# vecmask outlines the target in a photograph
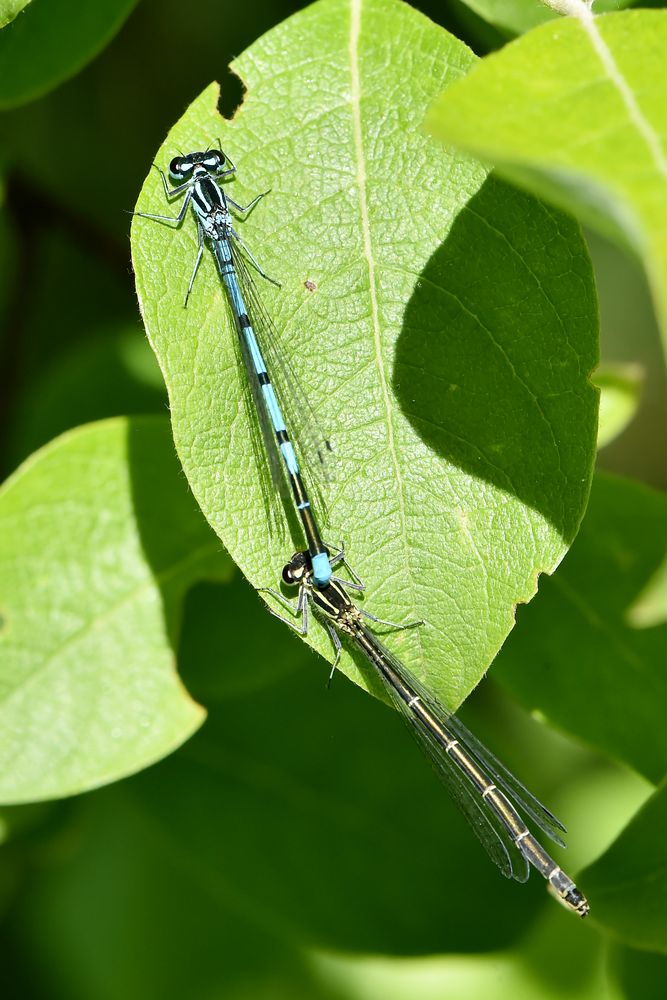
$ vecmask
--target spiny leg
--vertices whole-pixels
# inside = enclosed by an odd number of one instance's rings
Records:
[[[168,186],[166,176],[162,169],[153,164],[153,165],[159,172],[161,177],[166,198],[169,200],[181,194],[190,188],[192,184],[192,179],[187,180],[171,191]]]
[[[382,619],[377,617],[363,608],[357,607],[360,613],[369,620],[375,624],[384,625],[394,630],[400,631],[423,625],[426,622],[422,619],[416,620],[403,624],[401,624]]]
[[[332,576],[332,580],[341,585],[346,589],[351,589],[358,592],[363,592],[365,588],[363,584],[350,581],[346,579],[335,576]],[[355,575],[346,562],[344,564],[348,571],[354,575]]]
[[[130,213],[136,216],[141,217],[155,221],[165,222],[177,226],[182,222],[185,215],[193,193],[190,189],[186,194],[177,217],[163,216],[140,212],[136,212]]]
[[[229,155],[224,153],[222,149],[221,142],[219,137],[217,137],[218,148],[224,159],[229,165],[228,169],[222,172],[219,176],[227,176],[228,174],[232,174],[236,172],[236,168],[234,164]]]
[[[197,218],[198,232],[198,237],[199,243],[197,255],[184,302],[184,308],[186,308],[188,301],[194,282],[203,254],[205,242],[205,233],[200,221]]]
[[[296,606],[280,592],[273,588],[260,588],[260,592],[268,593],[276,599],[294,615],[302,614],[302,623],[300,627],[293,619],[289,619],[281,615],[269,606],[269,612],[275,617],[303,637],[307,636],[309,628],[309,600],[308,587],[301,585]],[[324,622],[329,633],[335,651],[335,655],[327,685],[328,687],[338,666],[342,651],[342,645],[339,637],[331,623]]]
[[[287,625],[298,634],[304,637],[308,635],[309,623],[308,602],[306,590],[303,586],[299,589],[299,594],[296,605],[277,590],[269,587],[259,588],[259,592],[268,593],[278,601],[283,607],[287,608],[294,617],[289,619],[279,613],[269,606],[268,610],[276,618]],[[293,620],[297,618],[302,615],[301,624]]]
[[[340,639],[333,626],[329,622],[325,623],[333,644],[335,651],[335,656],[327,683],[327,688],[329,688],[341,657],[342,649],[342,644]]]
[[[226,194],[226,199],[230,205],[231,205],[239,212],[244,214],[248,212],[264,197],[270,193],[270,189],[259,194],[245,207],[240,205],[233,200],[230,196]]]
[[[330,564],[332,568],[342,564],[353,579],[351,581],[333,577],[334,580],[347,588],[360,592],[365,591],[365,585],[347,561],[345,553],[345,548],[344,543],[342,540],[338,549],[325,542],[325,545],[329,551],[330,555]]]

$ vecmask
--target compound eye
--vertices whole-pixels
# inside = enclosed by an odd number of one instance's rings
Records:
[[[225,156],[218,151],[214,150],[209,152],[204,160],[204,165],[209,172],[218,172],[223,169],[225,161]]]
[[[291,564],[287,564],[282,571],[282,578],[283,582],[287,585],[293,585],[295,582],[291,566]]]
[[[176,157],[170,162],[169,171],[172,177],[176,180],[185,180],[192,174],[193,168],[193,161],[188,157]]]
[[[172,177],[176,179],[182,179],[183,175],[182,170],[182,161],[181,157],[175,157],[170,163],[169,168],[169,172]]]

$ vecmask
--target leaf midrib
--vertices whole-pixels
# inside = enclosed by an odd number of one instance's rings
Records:
[[[365,153],[361,117],[361,82],[359,60],[359,40],[361,32],[361,0],[351,0],[351,10],[349,43],[351,86],[350,106],[351,110],[355,156],[357,167],[357,185],[364,255],[367,261],[371,310],[371,319],[376,365],[384,409],[387,435],[387,447],[397,487],[405,580],[409,583],[413,605],[415,602],[415,580],[407,553],[404,485],[394,439],[391,396],[389,392],[383,358],[377,291],[376,268],[371,236],[371,230],[366,189],[367,182]],[[423,650],[423,644],[418,637],[419,643]]]
[[[630,120],[646,145],[657,170],[667,182],[667,157],[653,128],[642,112],[629,84],[621,72],[613,55],[599,31],[597,24],[598,17],[587,7],[582,6],[582,12],[579,20],[587,34],[595,52],[598,56],[608,79],[619,95]]]

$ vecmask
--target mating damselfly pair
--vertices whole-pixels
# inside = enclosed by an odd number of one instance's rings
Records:
[[[325,545],[300,467],[307,449],[291,426],[291,437],[283,413],[310,415],[310,406],[298,380],[282,379],[279,392],[274,384],[276,373],[288,371],[287,360],[278,353],[276,330],[258,295],[252,271],[271,282],[236,230],[232,211],[244,217],[265,195],[257,195],[246,207],[235,202],[221,185],[237,170],[219,147],[174,157],[168,171],[176,186],[170,190],[164,173],[160,170],[166,199],[183,198],[177,217],[139,213],[144,218],[179,226],[191,205],[198,228],[198,249],[184,301],[187,305],[207,241],[211,247],[238,335],[238,343],[273,474],[286,476],[305,537],[306,550],[296,552],[283,568],[283,584],[298,589],[296,604],[271,587],[265,589],[291,613],[289,619],[270,607],[271,613],[304,636],[309,630],[309,610],[327,627],[335,650],[334,671],[339,660],[344,638],[363,654],[489,854],[505,876],[526,882],[532,865],[546,879],[557,898],[583,918],[589,909],[586,898],[535,838],[524,818],[531,821],[556,843],[562,845],[563,825],[476,739],[472,733],[427,690],[373,632],[368,623],[403,629],[424,624],[419,621],[399,625],[376,617],[352,600],[347,591],[363,592],[365,586],[346,561],[344,550]],[[304,440],[317,442],[317,463],[331,447],[327,439],[315,431],[307,433]],[[337,566],[346,569],[351,580],[333,574]],[[285,402],[286,393],[291,393],[289,409]]]

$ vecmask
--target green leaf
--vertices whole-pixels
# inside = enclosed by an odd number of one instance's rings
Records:
[[[542,0],[459,0],[489,24],[493,26],[508,38],[521,34],[560,16]],[[630,5],[633,0],[597,0],[594,4],[597,13],[621,9]]]
[[[82,3],[78,0],[41,0],[31,4],[22,17],[16,19],[0,35],[0,109],[15,107],[41,96],[75,74],[96,56],[118,31],[138,0],[97,0],[93,3]]]
[[[663,55],[667,42],[667,13],[663,11],[629,11],[592,18],[582,2],[582,19],[566,18],[543,25],[481,62],[464,81],[440,95],[426,119],[429,130],[442,140],[494,164],[501,174],[532,192],[549,199],[608,236],[635,250],[644,263],[667,346],[667,158],[660,140],[667,130],[667,83]]]
[[[182,482],[172,451],[167,422],[162,418],[115,419],[71,431],[31,457],[4,486],[0,495],[0,613],[1,617],[0,802],[13,803],[72,794],[118,778],[147,765],[175,749],[202,723],[204,711],[188,697],[175,672],[173,645],[178,628],[182,595],[196,578],[227,575],[230,568]]]
[[[638,630],[627,621],[630,607],[667,552],[667,497],[638,484],[599,474],[595,479],[588,510],[577,539],[555,577],[541,581],[539,597],[526,609],[520,609],[518,625],[498,659],[498,676],[524,704],[537,709],[565,729],[638,770],[656,783],[667,770],[667,729],[664,724],[664,707],[667,702],[667,675],[664,668],[667,626]]]
[[[276,322],[280,343],[337,451],[337,466],[327,496],[324,537],[333,544],[344,538],[351,563],[367,584],[369,611],[397,622],[424,616],[424,628],[387,636],[387,642],[454,707],[481,678],[512,625],[514,603],[532,597],[538,572],[554,570],[574,536],[586,503],[594,448],[597,396],[587,377],[597,360],[597,316],[590,264],[577,227],[543,205],[487,177],[480,165],[444,151],[418,129],[430,99],[469,69],[474,57],[462,44],[413,10],[398,2],[322,0],[265,35],[234,65],[248,88],[245,103],[230,123],[217,116],[215,86],[205,91],[171,132],[155,160],[164,170],[176,150],[198,149],[221,140],[238,169],[227,189],[241,205],[270,186],[273,191],[240,226],[245,242],[282,289],[262,283],[261,293]],[[197,250],[196,226],[189,214],[179,231],[144,219],[133,220],[133,256],[142,314],[167,383],[176,446],[194,495],[229,552],[255,586],[276,586],[287,557],[304,544],[291,516],[289,537],[281,513],[268,520],[265,459],[257,450],[234,331],[211,255],[206,253],[187,310],[182,305]],[[176,214],[177,205],[166,206],[160,176],[151,170],[136,207],[145,212]],[[332,659],[330,637],[315,623],[309,637],[318,650]],[[341,665],[359,683],[360,675],[346,654]]]
[[[635,364],[607,364],[602,366],[595,372],[594,382],[601,391],[598,433],[598,448],[602,448],[620,435],[633,419],[638,407],[644,376],[643,368]]]
[[[667,840],[667,781],[663,783],[603,856],[582,874],[581,883],[583,890],[595,898],[594,920],[600,926],[633,947],[667,953],[667,866],[665,862],[665,844]]]
[[[500,31],[502,35],[509,38],[527,31],[556,17],[556,13],[540,0],[461,0],[462,3],[485,21]]]
[[[0,0],[0,29],[3,28],[13,20],[32,0]]]

